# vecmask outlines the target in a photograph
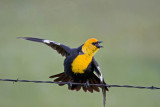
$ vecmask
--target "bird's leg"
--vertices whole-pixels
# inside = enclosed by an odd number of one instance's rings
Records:
[[[89,84],[90,86],[88,79],[84,85],[84,87],[87,87],[85,88],[89,87]]]

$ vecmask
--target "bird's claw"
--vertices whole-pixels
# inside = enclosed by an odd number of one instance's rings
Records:
[[[70,81],[68,81],[68,86],[71,87],[72,87],[72,82]]]
[[[85,88],[89,87],[90,83],[89,85],[89,81],[85,81],[87,82],[84,84],[84,87],[87,87]]]

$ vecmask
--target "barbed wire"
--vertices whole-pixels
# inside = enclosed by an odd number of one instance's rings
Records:
[[[88,84],[84,83],[76,83],[64,82],[60,82],[46,81],[41,81],[27,80],[12,79],[0,79],[0,81],[6,81],[15,83],[16,82],[25,82],[40,83],[49,83],[54,84],[52,83],[57,84],[66,84],[71,85],[69,84],[78,85],[83,85],[81,86],[85,85],[84,86],[88,85],[93,86],[97,86],[101,87],[102,86],[106,86],[110,88],[111,87],[121,87],[132,88],[147,89],[152,89],[150,90],[156,89],[160,89],[160,87],[151,86],[149,87],[139,86],[125,85],[115,85],[101,84],[90,84],[86,83]]]

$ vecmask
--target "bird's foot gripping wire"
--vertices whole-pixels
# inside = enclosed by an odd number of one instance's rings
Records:
[[[89,84],[90,86],[88,79],[84,85],[84,87],[87,87],[85,88],[89,87]]]
[[[68,82],[68,86],[71,87],[72,87],[72,81],[70,79]]]

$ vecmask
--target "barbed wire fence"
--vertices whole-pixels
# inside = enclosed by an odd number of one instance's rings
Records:
[[[15,83],[16,82],[23,82],[38,83],[43,83],[58,84],[65,84],[72,85],[70,84],[76,85],[80,85],[84,86],[88,85],[93,86],[97,86],[101,87],[102,86],[106,86],[110,88],[111,87],[120,87],[131,88],[146,89],[152,89],[150,90],[156,89],[160,89],[160,87],[151,86],[147,87],[143,86],[139,86],[125,85],[115,85],[101,84],[92,84],[80,83],[76,83],[64,82],[60,82],[46,81],[41,81],[27,80],[12,79],[0,79],[0,81],[6,81]]]

